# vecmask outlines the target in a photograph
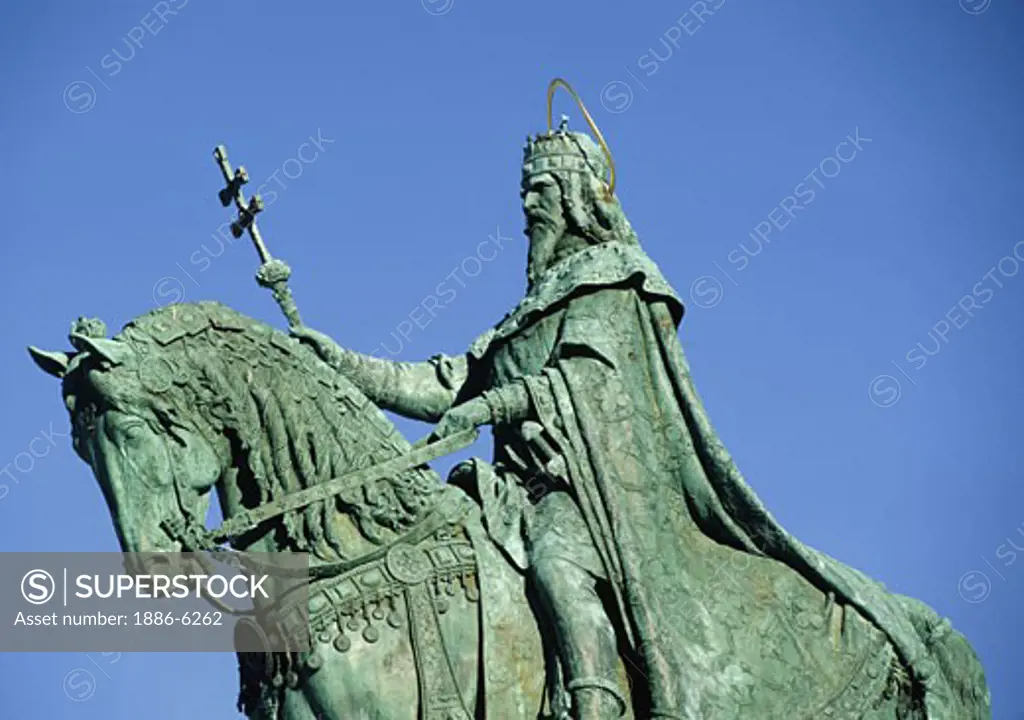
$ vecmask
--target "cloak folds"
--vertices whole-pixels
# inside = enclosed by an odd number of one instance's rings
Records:
[[[770,559],[787,566],[832,601],[854,608],[888,638],[921,694],[929,720],[991,717],[981,666],[965,640],[923,603],[888,592],[880,583],[795,539],[771,516],[742,476],[713,429],[695,387],[676,333],[684,306],[653,263],[636,247],[612,243],[583,250],[558,264],[511,315],[476,343],[470,354],[480,357],[490,343],[512,334],[555,305],[566,307],[553,358],[542,374],[524,379],[539,421],[566,462],[568,479],[576,494],[648,680],[653,706],[679,717],[732,717],[744,687],[762,681],[737,668],[737,656],[758,662],[738,626],[770,621],[773,602],[771,587],[750,568],[772,566],[767,575],[787,574]],[[737,591],[713,580],[735,578]]]

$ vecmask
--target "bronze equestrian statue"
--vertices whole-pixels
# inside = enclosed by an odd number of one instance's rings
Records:
[[[212,302],[163,307],[133,321],[111,340],[89,323],[76,325],[69,354],[31,350],[39,365],[61,379],[77,450],[102,484],[124,551],[184,549],[165,519],[199,523],[214,489],[227,517],[414,451],[380,410],[436,423],[434,444],[484,424],[494,426],[494,462],[475,459],[457,467],[446,484],[424,464],[350,488],[250,528],[236,549],[308,553],[332,573],[313,581],[310,608],[314,645],[310,651],[242,662],[240,707],[250,718],[426,718],[569,718],[987,720],[992,714],[982,668],[966,640],[925,604],[899,594],[794,538],[770,515],[734,464],[707,417],[676,332],[685,311],[681,300],[643,250],[614,193],[614,166],[605,141],[580,103],[595,138],[550,124],[549,88],[549,130],[526,142],[521,191],[530,245],[526,295],[515,309],[461,354],[405,364],[359,354],[298,323],[298,313],[290,312],[291,336]],[[265,253],[263,277],[280,300],[286,273]]]

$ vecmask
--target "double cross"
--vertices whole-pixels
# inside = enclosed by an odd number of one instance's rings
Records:
[[[255,221],[256,216],[266,208],[260,194],[255,195],[247,203],[241,188],[249,182],[249,176],[244,167],[240,166],[233,171],[227,157],[227,151],[224,145],[218,145],[214,150],[214,157],[221,170],[226,186],[219,191],[219,198],[224,208],[234,203],[239,215],[231,224],[232,235],[238,239],[247,231],[261,260],[261,266],[256,275],[256,280],[261,286],[269,288],[291,326],[301,326],[301,320],[297,308],[287,284],[291,271],[287,264],[272,257],[263,240]]]

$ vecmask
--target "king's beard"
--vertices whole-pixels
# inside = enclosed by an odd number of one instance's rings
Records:
[[[529,227],[528,232],[530,242],[528,254],[527,277],[527,288],[531,288],[538,282],[552,262],[559,241],[565,229],[546,222],[536,222]]]

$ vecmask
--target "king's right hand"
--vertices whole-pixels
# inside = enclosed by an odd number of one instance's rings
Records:
[[[344,351],[335,341],[325,334],[304,326],[292,326],[289,333],[301,342],[313,348],[322,360],[336,369],[340,364],[344,355]]]

